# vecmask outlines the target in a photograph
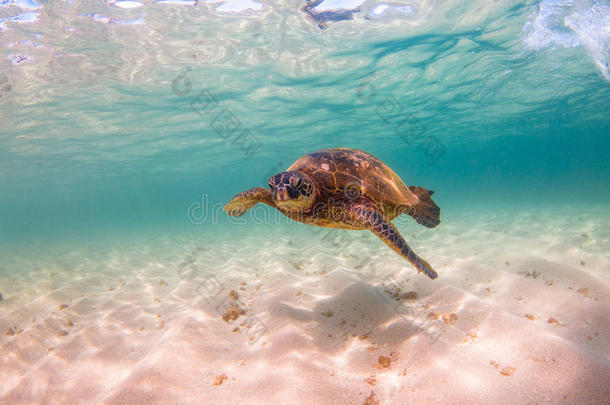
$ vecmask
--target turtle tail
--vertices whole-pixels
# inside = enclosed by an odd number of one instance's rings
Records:
[[[434,192],[418,186],[410,186],[409,189],[420,199],[419,203],[410,209],[407,213],[415,219],[418,223],[430,228],[436,227],[440,222],[440,209],[430,197]]]

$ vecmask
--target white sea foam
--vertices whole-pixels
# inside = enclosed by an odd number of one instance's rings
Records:
[[[317,12],[319,12],[344,9],[342,10],[352,10],[357,8],[365,2],[365,0],[325,0],[313,8]]]
[[[106,0],[106,3],[112,6],[119,8],[128,9],[137,8],[143,6],[143,3],[137,1],[123,0]]]
[[[95,13],[88,14],[82,15],[82,17],[89,18],[93,20],[98,22],[107,24],[130,25],[135,25],[144,24],[144,14],[134,19],[130,20],[126,20],[114,17],[105,16]]]
[[[34,0],[0,0],[0,7],[16,6],[21,8],[24,9],[38,9],[42,8],[42,5],[38,3]]]
[[[415,15],[416,11],[414,7],[410,5],[399,4],[381,3],[377,3],[366,15],[367,19],[382,20],[385,18],[392,17],[409,17]]]
[[[0,30],[1,30],[7,27],[7,23],[13,22],[14,23],[26,23],[37,22],[39,19],[40,13],[34,12],[28,12],[4,18],[0,18]]]
[[[250,0],[230,0],[220,6],[215,10],[225,12],[239,12],[249,10],[260,10],[263,6],[261,3]]]
[[[595,63],[605,78],[610,81],[608,66],[610,58],[610,3],[599,1],[590,2],[567,0],[545,0],[540,2],[536,12],[531,15],[525,27],[526,33],[524,41],[527,48],[537,50],[554,46],[569,47],[584,46]]]
[[[161,4],[178,5],[189,5],[194,6],[198,4],[198,0],[155,0],[155,3]]]

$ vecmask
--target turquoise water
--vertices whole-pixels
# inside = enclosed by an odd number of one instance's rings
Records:
[[[378,23],[339,22],[324,31],[303,21],[291,28],[284,21],[292,16],[287,5],[258,24],[246,19],[243,31],[233,32],[230,25],[218,30],[205,24],[240,23],[238,15],[191,25],[203,18],[196,8],[172,8],[176,14],[157,21],[151,16],[152,32],[145,33],[146,24],[127,26],[91,22],[75,10],[63,28],[73,34],[57,35],[43,24],[62,10],[72,10],[71,3],[53,2],[38,8],[41,20],[30,25],[4,23],[5,54],[34,54],[31,59],[12,65],[5,61],[2,105],[1,224],[3,243],[43,243],[64,238],[79,240],[141,230],[193,227],[192,221],[206,229],[216,226],[213,221],[189,220],[188,207],[206,197],[210,209],[229,200],[237,191],[264,184],[269,176],[283,170],[301,155],[321,148],[341,146],[364,149],[384,160],[408,182],[433,189],[442,208],[453,204],[546,205],[608,202],[608,149],[610,85],[585,45],[561,44],[562,34],[580,38],[557,22],[560,12],[546,22],[557,41],[530,49],[537,37],[530,26],[540,17],[543,5],[523,4],[493,8],[485,16],[468,9],[431,10],[426,26],[409,26],[410,21]],[[240,126],[231,134],[213,129],[213,119],[222,112]],[[605,15],[588,22],[607,29],[607,6],[595,3]],[[608,37],[591,32],[589,40],[608,50]],[[215,107],[195,103],[213,98]],[[11,2],[1,10],[6,14],[16,8]],[[106,5],[106,10],[122,15],[126,12]],[[178,18],[184,18],[183,32],[175,26]],[[94,5],[78,3],[77,11]],[[222,224],[227,219],[221,213],[215,215]],[[578,13],[575,5],[563,14]],[[152,12],[162,5],[146,5]],[[471,17],[477,24],[465,24]]]
[[[215,10],[219,3],[188,5],[143,2],[139,7],[117,7],[121,3],[48,1],[43,3],[10,1],[0,5],[2,64],[0,163],[1,244],[45,243],[65,238],[73,241],[149,229],[192,228],[186,210],[205,193],[211,205],[225,203],[238,191],[267,183],[266,179],[306,153],[322,148],[342,146],[363,149],[379,157],[402,176],[406,183],[432,188],[441,207],[464,204],[511,206],[515,204],[553,206],[566,203],[607,204],[609,193],[609,147],[608,8],[607,2],[528,2],[419,4],[412,11],[376,19],[365,18],[366,7],[351,20],[332,22],[324,30],[293,3],[263,2],[263,8],[230,13]],[[225,108],[240,125],[232,135],[215,132],[211,120]],[[195,112],[191,105],[198,97],[213,97],[218,107],[208,115]],[[15,22],[5,18],[34,12],[34,21]]]

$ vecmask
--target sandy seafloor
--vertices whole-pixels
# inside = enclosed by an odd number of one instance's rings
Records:
[[[462,209],[445,212],[441,226],[430,231],[405,218],[397,224],[415,251],[434,265],[440,276],[434,281],[425,278],[370,233],[316,228],[297,224],[277,224],[199,228],[188,235],[159,234],[102,243],[7,252],[2,263],[0,314],[0,404],[399,404],[601,404],[610,402],[610,222],[607,207],[574,206],[529,209]],[[246,312],[234,320],[222,320],[232,303]]]

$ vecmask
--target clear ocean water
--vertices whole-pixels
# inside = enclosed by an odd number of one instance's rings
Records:
[[[79,298],[75,279],[122,280],[139,271],[155,271],[153,287],[158,289],[156,276],[184,284],[179,270],[200,250],[199,274],[263,271],[271,263],[312,263],[330,274],[346,254],[365,253],[375,263],[379,255],[392,262],[391,271],[416,276],[412,268],[371,235],[343,230],[323,230],[290,222],[261,205],[239,220],[228,218],[221,208],[237,193],[256,186],[266,187],[268,179],[306,153],[333,146],[363,149],[387,163],[406,183],[434,190],[443,223],[429,231],[405,216],[395,221],[413,248],[438,265],[439,280],[451,278],[452,266],[460,266],[490,248],[478,265],[506,267],[524,255],[572,266],[580,272],[583,261],[594,267],[588,289],[598,284],[599,314],[608,308],[610,165],[610,2],[599,0],[471,1],[293,0],[0,0],[0,252],[0,292],[12,323],[2,324],[3,352],[17,353],[3,329],[21,328],[22,312],[42,297],[51,307]],[[14,365],[4,364],[0,369],[13,383],[0,394],[11,404],[23,393]],[[126,403],[111,396],[110,384],[90,398],[64,388],[65,398],[80,398],[86,403]],[[257,312],[269,330],[278,332],[271,303]],[[607,340],[592,349],[608,371],[609,351]],[[277,282],[263,295],[270,299],[288,287],[271,274],[266,277]],[[576,251],[584,234],[590,240],[584,260]],[[40,398],[29,392],[31,403],[52,403],[60,394]],[[340,270],[351,277],[363,268],[349,262]],[[53,272],[63,274],[60,282],[40,283]],[[193,311],[198,302],[184,298],[184,312]],[[598,332],[608,334],[604,314]],[[24,367],[42,367],[37,357]],[[62,376],[67,379],[78,373],[73,370]],[[362,283],[376,284],[373,275]],[[566,273],[564,281],[580,278]],[[324,345],[323,353],[336,353]]]
[[[609,196],[608,135],[610,131],[608,57],[608,3],[582,2],[413,3],[413,15],[389,15],[373,20],[363,11],[321,30],[295,2],[268,2],[242,12],[224,13],[216,9],[223,3],[179,4],[124,2],[82,1],[2,1],[2,69],[0,163],[2,244],[42,244],[63,239],[75,241],[148,229],[193,228],[186,215],[188,206],[206,194],[210,205],[227,202],[236,192],[259,185],[303,155],[321,148],[343,146],[366,150],[382,159],[408,183],[432,188],[442,209],[459,204],[484,206],[545,205],[549,209],[567,203],[606,204]],[[226,109],[239,126],[232,135],[216,132],[211,124],[216,115],[198,114],[191,105],[205,91],[218,102],[216,114]],[[202,224],[197,231],[205,231],[212,224]]]

